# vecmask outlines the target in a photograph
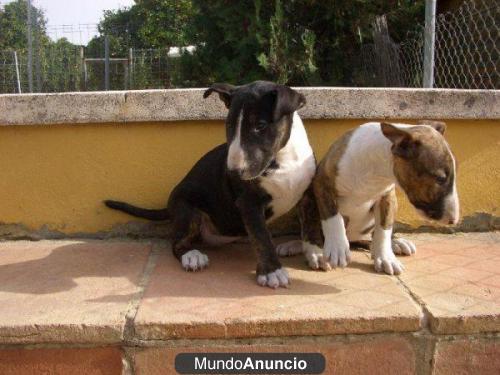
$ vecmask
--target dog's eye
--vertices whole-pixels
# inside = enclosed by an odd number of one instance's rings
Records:
[[[441,185],[442,185],[446,184],[448,180],[449,174],[446,170],[442,169],[438,170],[437,171],[428,173],[430,177],[434,180],[436,184]]]
[[[258,133],[259,132],[263,130],[267,127],[268,123],[266,121],[262,120],[260,120],[255,127],[255,129]]]
[[[446,175],[437,175],[439,176],[435,176],[435,181],[440,185],[444,185],[447,181],[448,180]]]

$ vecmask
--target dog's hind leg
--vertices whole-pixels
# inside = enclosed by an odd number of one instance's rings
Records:
[[[225,236],[218,234],[217,230],[211,220],[207,214],[203,213],[202,216],[201,226],[200,230],[203,243],[209,246],[216,247],[236,242],[242,239],[242,236]]]
[[[188,271],[195,271],[200,270],[208,266],[209,262],[208,256],[204,254],[200,251],[192,247],[192,243],[200,237],[200,232],[202,217],[202,213],[197,209],[186,202],[176,202],[174,210],[170,211],[175,213],[173,220],[173,241],[172,248],[174,255],[181,263],[184,269]]]

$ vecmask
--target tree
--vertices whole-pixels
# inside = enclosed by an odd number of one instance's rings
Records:
[[[63,37],[46,45],[39,57],[41,66],[43,81],[43,92],[71,91],[78,90],[81,83],[81,62],[79,54],[79,48]]]
[[[257,79],[270,78],[263,67],[259,65],[257,57],[262,51],[261,46],[262,40],[268,38],[269,21],[272,14],[273,6],[270,2],[263,2],[260,12],[256,12],[254,1],[250,0],[231,1],[219,0],[193,0],[196,10],[192,26],[197,36],[197,51],[198,67],[202,73],[201,77],[203,84],[215,81],[227,81],[237,84],[246,83]]]
[[[5,5],[0,10],[0,50],[4,49],[23,50],[27,48],[27,0],[16,0]],[[49,39],[46,33],[46,20],[42,11],[32,6],[32,10],[31,14],[32,20],[32,32],[34,36],[38,37],[38,42],[42,45],[48,43]]]
[[[318,70],[317,78],[308,83],[327,85],[352,85],[353,65],[353,60],[359,52],[361,45],[372,41],[372,32],[371,25],[377,15],[387,14],[391,35],[396,41],[403,40],[408,30],[413,28],[415,24],[424,21],[424,0],[294,0],[285,2],[285,16],[290,24],[304,27],[312,31],[315,36],[315,43],[314,60]],[[299,81],[294,81],[295,84],[303,84]]]
[[[236,1],[212,0],[193,0],[196,10],[192,25],[198,35],[199,49],[197,54],[205,83],[216,80],[237,83],[249,82],[254,79],[265,78],[296,85],[320,84],[325,85],[352,85],[354,68],[352,60],[359,51],[361,45],[371,41],[371,24],[377,15],[388,14],[389,27],[396,41],[403,39],[409,29],[423,20],[424,0],[294,0],[282,1],[240,0]]]
[[[306,28],[302,27],[292,27],[285,18],[282,4],[280,0],[275,0],[275,13],[271,18],[269,22],[270,26],[268,39],[261,37],[259,39],[261,45],[261,49],[268,46],[269,50],[267,54],[263,52],[256,57],[259,63],[266,71],[270,75],[279,83],[286,84],[293,80],[302,78],[305,81],[309,75],[315,72],[317,68],[314,63],[314,56],[315,34]],[[256,12],[258,16],[260,12],[260,1],[256,1]]]
[[[188,31],[193,14],[193,8],[191,0],[137,0],[132,7],[104,11],[104,16],[98,27],[100,34],[109,36],[113,41],[114,46],[110,51],[117,54],[124,54],[128,48],[167,48],[173,46],[185,46],[193,43],[192,32]],[[99,43],[99,38],[93,43]]]
[[[152,48],[163,48],[169,46],[185,46],[194,43],[192,30],[189,30],[191,21],[194,15],[194,8],[191,0],[136,0],[136,6],[138,9],[138,14],[144,22],[139,31],[140,36],[144,44]]]
[[[372,42],[372,23],[376,16],[386,14],[392,39],[398,42],[404,40],[408,31],[424,21],[424,0],[418,0],[238,0],[136,0],[131,7],[105,11],[99,26],[99,34],[89,42],[86,48],[86,56],[103,57],[105,34],[109,37],[111,57],[127,57],[129,48],[159,50],[160,54],[145,52],[140,55],[147,56],[141,69],[134,70],[135,78],[144,77],[137,87],[147,81],[146,87],[203,86],[215,81],[225,81],[240,85],[257,79],[268,79],[292,85],[353,85],[358,83],[359,71],[354,63],[359,55],[363,44]],[[17,0],[0,8],[0,49],[26,49],[26,0]],[[44,72],[49,70],[50,60],[59,61],[51,55],[55,50],[74,55],[77,47],[66,41],[55,48],[45,32],[45,20],[41,11],[33,8],[35,44],[40,44],[39,62]],[[168,58],[168,72],[164,64],[169,47],[181,47],[196,44],[195,54],[185,53],[179,58]],[[154,71],[148,64],[154,65],[159,72]],[[69,78],[64,82],[72,82],[73,78]]]

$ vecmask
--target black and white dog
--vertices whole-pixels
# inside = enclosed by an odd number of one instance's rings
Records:
[[[200,238],[210,245],[218,245],[235,241],[243,236],[248,235],[258,254],[257,279],[259,285],[275,288],[289,286],[288,274],[279,261],[267,224],[292,209],[304,196],[310,198],[311,189],[304,195],[314,176],[316,169],[315,159],[302,122],[296,111],[305,104],[305,96],[288,87],[265,81],[258,81],[244,86],[234,86],[227,84],[213,84],[204,94],[205,98],[215,91],[229,110],[226,122],[227,143],[220,145],[201,158],[173,191],[165,209],[154,210],[135,207],[126,203],[108,200],[104,203],[109,207],[136,216],[154,220],[173,219],[173,252],[185,269],[194,271],[206,267],[209,261],[207,256],[192,246],[193,242]],[[307,224],[303,221],[303,234],[308,232]]]

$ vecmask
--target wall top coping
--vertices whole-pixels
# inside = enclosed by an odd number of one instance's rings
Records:
[[[203,100],[203,88],[195,89],[144,90],[138,91],[82,92],[41,94],[10,94],[0,95],[0,126],[17,125],[82,124],[204,120],[223,120],[228,112],[216,94]],[[357,88],[311,87],[309,88],[296,88],[306,96],[307,104],[300,112],[303,119],[481,119],[500,119],[500,90],[419,89],[397,88]]]

